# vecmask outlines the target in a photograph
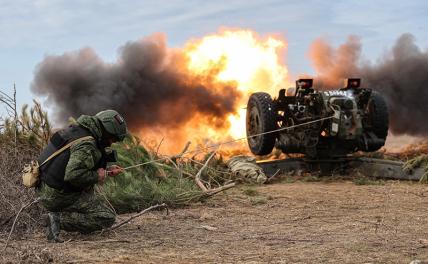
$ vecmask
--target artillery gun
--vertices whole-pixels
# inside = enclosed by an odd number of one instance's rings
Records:
[[[254,155],[266,155],[271,153],[274,147],[285,153],[300,153],[309,158],[328,158],[339,157],[359,151],[372,152],[380,149],[385,143],[387,137],[389,120],[386,102],[379,93],[370,89],[360,87],[361,79],[347,79],[343,88],[335,90],[319,90],[313,89],[313,79],[298,79],[295,88],[281,89],[277,98],[272,99],[269,94],[262,92],[253,93],[250,97],[247,105],[246,126],[249,148]]]

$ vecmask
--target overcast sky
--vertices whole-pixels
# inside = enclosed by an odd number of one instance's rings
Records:
[[[393,43],[398,36],[408,31],[416,37],[418,45],[423,48],[428,47],[428,1],[421,0],[413,1],[370,0],[350,1],[302,1],[270,0],[258,1],[244,0],[210,1],[195,0],[181,1],[176,0],[164,1],[159,0],[151,1],[112,0],[94,1],[16,0],[12,1],[0,0],[0,90],[9,92],[16,81],[20,104],[31,101],[32,95],[29,88],[32,80],[35,66],[47,55],[58,54],[88,46],[94,48],[101,57],[108,61],[116,60],[117,49],[125,43],[156,32],[167,33],[169,47],[180,47],[191,38],[198,38],[210,33],[216,33],[220,27],[249,28],[261,34],[275,33],[283,36],[288,42],[288,49],[286,61],[293,76],[303,72],[309,73],[313,72],[307,54],[311,42],[318,37],[328,37],[333,44],[340,44],[351,34],[360,36],[363,44],[363,53],[366,58],[373,60],[380,57]]]

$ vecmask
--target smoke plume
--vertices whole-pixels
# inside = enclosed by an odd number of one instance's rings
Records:
[[[32,91],[39,95],[47,96],[47,102],[54,106],[57,121],[64,123],[69,117],[77,117],[82,114],[94,114],[101,110],[108,109],[115,109],[125,117],[131,129],[140,129],[151,126],[170,128],[179,128],[196,116],[215,127],[225,127],[225,117],[234,111],[239,94],[233,84],[219,83],[206,76],[194,76],[186,70],[186,56],[179,50],[171,49],[166,46],[165,36],[161,34],[156,34],[138,41],[126,43],[119,51],[119,59],[114,63],[106,63],[90,48],[84,48],[75,52],[69,52],[59,56],[48,56],[37,66],[32,86]]]
[[[320,39],[315,41],[310,50],[310,56],[318,75],[315,81],[319,87],[334,88],[342,87],[344,78],[357,77],[362,78],[363,86],[377,90],[384,96],[388,104],[390,116],[390,129],[395,134],[407,134],[417,136],[428,136],[428,124],[427,120],[428,112],[428,91],[427,87],[428,81],[428,51],[422,51],[415,43],[414,37],[410,34],[403,34],[398,39],[390,51],[376,63],[370,63],[362,61],[361,54],[361,41],[353,35],[343,44],[335,49],[327,41]]]

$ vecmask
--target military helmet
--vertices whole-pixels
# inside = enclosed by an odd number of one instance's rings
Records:
[[[126,123],[124,119],[117,111],[113,110],[105,110],[96,114],[95,117],[99,120],[100,120],[103,126],[107,132],[116,137],[121,141],[124,139],[128,132]]]

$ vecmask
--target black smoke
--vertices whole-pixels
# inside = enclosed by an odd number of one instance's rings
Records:
[[[171,128],[178,128],[196,116],[203,118],[218,127],[224,126],[225,117],[236,109],[235,105],[240,95],[232,84],[220,84],[212,80],[210,76],[194,76],[185,69],[186,59],[182,51],[168,48],[166,44],[165,36],[161,34],[156,34],[134,42],[129,42],[119,49],[119,59],[113,63],[106,63],[90,48],[84,48],[75,52],[69,52],[59,56],[48,56],[36,67],[34,79],[32,85],[32,91],[39,95],[47,97],[47,102],[54,107],[56,120],[63,123],[70,117],[77,117],[82,114],[93,114],[105,109],[114,109],[123,114],[131,128],[138,129],[150,126],[157,126]]]
[[[342,87],[344,78],[355,77],[361,77],[363,81],[363,86],[377,90],[384,96],[388,104],[390,115],[390,129],[395,134],[407,134],[417,136],[428,136],[428,51],[420,49],[415,43],[414,37],[410,34],[404,34],[397,39],[392,49],[375,63],[363,61],[361,57],[361,41],[356,37],[352,36],[348,38],[347,42],[335,49],[324,40],[318,40],[313,43],[310,53],[313,63],[318,74],[315,81],[321,86],[332,88]]]

